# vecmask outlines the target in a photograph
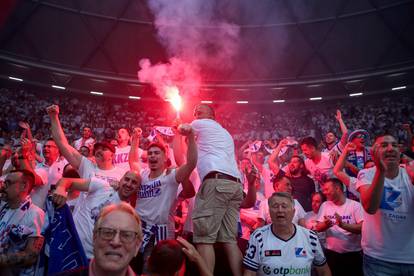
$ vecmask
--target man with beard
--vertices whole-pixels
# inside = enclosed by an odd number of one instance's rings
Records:
[[[27,170],[13,170],[7,176],[0,190],[1,195],[0,208],[0,275],[35,275],[35,265],[44,241],[41,231],[44,223],[44,212],[40,208],[33,204],[29,195],[35,180],[33,173]]]
[[[75,190],[87,192],[87,195],[85,199],[81,204],[78,212],[73,216],[76,228],[88,259],[93,258],[93,252],[92,237],[94,225],[100,211],[103,207],[112,203],[116,204],[122,201],[129,202],[130,198],[138,191],[141,183],[141,178],[139,172],[133,171],[129,171],[124,174],[119,183],[119,188],[116,190],[107,182],[101,179],[94,177],[90,179],[68,178],[62,178],[58,183],[55,191],[53,194],[52,200],[58,208],[62,206],[66,203],[68,191],[71,190]]]
[[[309,177],[302,157],[297,155],[292,156],[288,164],[286,172],[280,169],[279,160],[278,156],[281,149],[285,147],[288,143],[288,139],[283,139],[273,151],[268,161],[270,167],[275,177],[286,176],[291,182],[293,189],[292,194],[294,198],[298,200],[303,207],[306,212],[312,210],[311,203],[310,195],[315,192],[315,185],[313,180]]]
[[[343,184],[337,178],[330,178],[323,185],[323,193],[327,199],[321,206],[318,214],[317,223],[315,229],[318,232],[326,232],[325,254],[333,275],[363,275],[362,270],[361,234],[361,228],[363,223],[362,208],[359,202],[346,198],[343,189]]]
[[[334,166],[330,154],[326,152],[322,152],[318,149],[316,140],[312,137],[304,137],[300,142],[300,146],[303,153],[306,157],[305,163],[305,167],[309,172],[313,179],[317,184],[317,189],[320,190],[320,186],[329,178],[333,178],[333,168]]]
[[[51,128],[52,136],[61,153],[71,165],[75,169],[77,170],[81,178],[85,178],[89,179],[93,177],[99,178],[105,180],[110,183],[117,183],[125,173],[125,169],[118,168],[113,165],[113,157],[115,153],[115,147],[106,141],[98,142],[93,145],[93,153],[96,163],[95,164],[87,158],[82,155],[68,143],[59,120],[59,106],[53,105],[46,108],[51,120]],[[75,207],[74,214],[78,211],[79,204],[84,200],[85,194],[81,193],[79,197],[77,205]]]
[[[376,138],[372,150],[375,167],[361,170],[358,175],[357,189],[361,197],[361,201],[364,211],[364,221],[362,229],[362,248],[364,253],[363,262],[364,274],[368,276],[377,275],[414,275],[414,237],[412,230],[414,223],[414,166],[400,167],[400,155],[396,139],[390,135],[383,135]]]
[[[32,200],[35,202],[39,201],[40,208],[43,208],[46,197],[51,187],[51,185],[55,185],[62,176],[64,168],[68,163],[65,159],[60,156],[59,150],[56,144],[52,138],[48,138],[43,146],[43,153],[44,161],[37,164],[36,169],[41,169],[46,171],[47,175],[47,183],[41,186],[34,189],[36,191],[36,195],[32,195]]]
[[[79,151],[82,146],[86,146],[90,149],[92,149],[96,139],[92,138],[92,131],[90,127],[86,126],[85,125],[82,129],[82,137],[77,140],[74,141],[73,145],[75,149]]]

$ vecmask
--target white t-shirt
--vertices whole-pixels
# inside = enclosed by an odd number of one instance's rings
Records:
[[[344,204],[340,206],[336,205],[331,201],[327,201],[323,202],[319,210],[317,221],[324,222],[324,215],[328,218],[335,224],[336,220],[335,217],[335,213],[337,213],[341,216],[343,223],[354,224],[359,223],[363,221],[362,208],[360,203],[347,198]],[[325,231],[326,237],[326,243],[325,247],[330,250],[340,253],[353,252],[361,251],[361,235],[352,233],[341,228],[337,225],[334,225]]]
[[[101,209],[107,205],[113,203],[118,203],[121,201],[118,194],[110,185],[107,181],[93,177],[90,181],[89,188],[86,198],[80,204],[79,209],[73,217],[76,228],[88,259],[93,258],[93,230],[95,222]]]
[[[268,201],[269,200],[264,200],[266,201],[263,201],[260,207],[260,212],[259,217],[264,220],[266,224],[268,224],[272,223],[269,210]],[[299,220],[300,219],[304,218],[306,213],[305,212],[301,204],[295,199],[294,198],[294,203],[295,213],[293,218],[292,221],[295,224],[297,224]]]
[[[193,233],[193,230],[192,215],[194,207],[195,197],[194,197],[187,199],[188,203],[187,215],[183,228],[184,231]],[[193,170],[193,171],[190,176],[190,180],[192,183],[194,187],[196,193],[197,193],[201,184],[200,181],[197,171],[198,170]]]
[[[116,149],[113,161],[114,166],[121,168],[125,170],[129,170],[130,169],[129,160],[129,153],[131,148],[132,147],[128,145],[128,146],[120,148],[121,147],[116,147]],[[141,155],[142,150],[140,148],[139,155],[140,157]]]
[[[321,159],[319,163],[315,164],[313,160],[309,159],[310,158],[305,159],[305,166],[314,180],[316,182],[320,185],[322,185],[327,179],[332,177],[334,176],[333,172],[333,168],[334,166],[331,159],[330,158],[329,153],[325,152],[321,152]]]
[[[85,157],[82,157],[78,172],[81,178],[85,178],[89,179],[95,177],[100,179],[106,181],[112,185],[116,182],[117,184],[120,180],[126,172],[126,170],[114,166],[111,170],[103,170],[98,168],[98,166]],[[75,208],[73,213],[74,215],[78,211],[79,207],[86,196],[86,192],[81,192],[76,203]]]
[[[41,230],[43,226],[45,216],[44,211],[32,203],[30,197],[27,197],[25,201],[16,209],[10,209],[5,201],[0,201],[0,254],[14,253],[22,251],[26,248],[27,244],[28,238],[33,237],[41,237]],[[34,275],[35,265],[25,268],[3,268],[2,271],[5,275],[11,274],[12,275]]]
[[[90,138],[86,139],[83,145],[88,147],[91,151],[93,148],[94,143],[95,145],[95,138],[94,140],[91,136]],[[74,148],[79,151],[82,145],[83,138],[82,137],[77,140],[74,141]]]
[[[240,178],[240,176],[235,158],[234,145],[233,139],[226,129],[225,129],[216,121],[209,119],[196,119],[191,124],[195,133],[198,149],[198,159],[197,168],[201,181],[210,172],[215,171],[230,175],[237,178]]]
[[[153,179],[149,179],[150,170],[147,169],[141,172],[142,180],[136,203],[136,210],[140,217],[144,221],[149,225],[162,224],[167,225],[167,239],[174,238],[175,224],[174,219],[175,211],[177,204],[177,192],[179,184],[176,180],[176,169],[171,170],[169,174],[164,173],[158,177]]]
[[[315,229],[315,228],[317,224],[317,220],[318,214],[313,212],[314,211],[310,211],[306,213],[304,218],[305,220],[305,225],[307,229]],[[317,235],[322,246],[323,247],[325,247],[326,237],[325,232],[317,232]]]
[[[249,270],[255,271],[257,276],[278,275],[296,275],[301,276],[306,275],[311,276],[311,265],[322,266],[327,262],[318,239],[316,233],[300,226],[294,225],[295,229],[294,235],[289,240],[284,240],[275,235],[272,230],[269,224],[254,231],[250,238],[248,248],[244,257],[243,262],[244,267]]]
[[[260,215],[260,207],[264,201],[266,201],[265,197],[262,193],[258,192],[256,194],[256,201],[253,207],[249,208],[244,208],[240,209],[240,217],[245,216],[253,220],[258,221],[258,219]],[[245,223],[244,222],[242,218],[239,220],[241,221],[242,233],[242,238],[246,240],[249,240],[252,230],[251,226]]]
[[[375,214],[371,215],[364,211],[364,222],[362,228],[362,246],[364,253],[374,258],[389,262],[414,264],[414,236],[413,232],[414,220],[414,187],[410,178],[407,173],[405,168],[399,168],[399,173],[397,177],[392,179],[385,178],[381,203],[379,208]],[[376,171],[375,167],[361,170],[358,175],[357,189],[365,185],[371,185],[373,179]]]
[[[35,168],[35,171],[38,176],[42,179],[43,184],[39,186],[34,186],[30,194],[33,204],[34,204],[40,208],[43,209],[45,208],[45,204],[46,198],[50,189],[50,185],[48,183],[48,173],[46,168],[42,168],[40,166],[39,168]]]
[[[44,184],[42,186],[34,187],[30,194],[32,198],[32,202],[39,207],[43,209],[45,208],[45,201],[52,184],[57,184],[58,180],[62,178],[63,170],[67,163],[66,159],[61,159],[60,157],[50,166],[44,163],[37,164],[35,171],[42,179]]]

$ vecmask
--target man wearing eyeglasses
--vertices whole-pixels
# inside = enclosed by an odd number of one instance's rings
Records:
[[[44,223],[44,213],[40,208],[33,204],[29,195],[30,191],[34,184],[35,178],[32,172],[27,170],[14,170],[8,174],[0,190],[2,202],[0,200],[0,275],[35,275],[35,269],[34,265],[36,262],[43,244],[44,239],[41,233],[41,229]]]
[[[128,171],[121,179],[118,190],[114,190],[110,183],[104,180],[94,177],[88,179],[62,178],[58,183],[55,191],[52,197],[52,201],[56,204],[58,208],[65,204],[67,197],[67,192],[71,189],[88,192],[86,198],[81,204],[78,212],[73,215],[75,225],[87,257],[89,259],[93,258],[93,253],[92,234],[95,222],[102,208],[107,205],[113,203],[119,203],[122,201],[128,202],[133,194],[137,193],[141,183],[141,179],[140,174],[136,171]]]
[[[136,276],[129,264],[132,258],[138,253],[142,240],[142,234],[141,221],[139,217],[131,206],[124,202],[117,204],[112,204],[104,207],[101,211],[97,221],[93,230],[93,252],[94,257],[90,262],[89,267],[60,274],[62,276],[86,275],[103,276]]]
[[[45,201],[48,193],[51,187],[51,185],[55,185],[62,176],[65,165],[68,163],[65,159],[60,156],[60,152],[53,138],[48,138],[43,146],[43,153],[44,161],[37,164],[36,169],[44,171],[47,175],[47,182],[40,186],[35,187],[32,193],[32,199],[39,207],[44,208]]]

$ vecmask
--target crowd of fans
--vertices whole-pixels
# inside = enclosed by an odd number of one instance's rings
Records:
[[[215,109],[206,104],[197,105],[191,123],[168,117],[168,113],[128,102],[46,95],[1,89],[0,102],[4,108],[0,112],[0,181],[0,275],[118,275],[174,275],[179,270],[190,275],[312,275],[414,275],[414,236],[410,230],[414,224],[414,141],[412,132],[414,103],[406,99],[387,98],[335,104],[320,103],[313,105],[256,111]]]
[[[328,131],[333,131],[339,134],[339,128],[334,116],[337,109],[341,110],[349,129],[366,129],[373,137],[385,129],[400,140],[406,140],[407,136],[403,125],[414,121],[414,104],[411,97],[384,97],[378,99],[323,104],[316,104],[309,106],[283,106],[277,105],[273,108],[261,111],[239,110],[233,107],[229,113],[228,109],[218,112],[217,121],[231,133],[237,146],[240,146],[247,141],[262,140],[279,140],[284,137],[291,136],[298,140],[309,135],[321,139]],[[0,103],[5,107],[0,112],[0,129],[2,133],[1,138],[19,138],[15,130],[19,130],[18,121],[30,121],[33,133],[37,137],[43,139],[49,135],[49,119],[44,113],[45,107],[51,103],[59,104],[65,115],[62,119],[62,123],[69,140],[73,141],[78,135],[82,126],[89,126],[98,140],[115,138],[115,132],[120,127],[131,129],[139,126],[147,136],[153,126],[160,125],[170,125],[173,118],[168,118],[165,111],[154,105],[149,108],[130,101],[108,100],[85,98],[60,95],[46,95],[39,93],[34,94],[24,90],[16,91],[1,88]]]

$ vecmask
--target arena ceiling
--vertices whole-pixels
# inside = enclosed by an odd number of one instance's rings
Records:
[[[231,68],[225,71],[214,68],[203,68],[202,75],[203,83],[199,93],[202,100],[223,101],[243,100],[261,103],[271,103],[275,100],[300,101],[314,97],[341,98],[357,93],[368,95],[387,93],[408,93],[414,85],[414,1],[368,0],[260,0],[216,1],[210,0],[214,5],[215,16],[224,18],[239,28],[239,47]],[[169,53],[164,44],[159,41],[154,23],[154,14],[145,0],[65,0],[23,0],[19,1],[3,1],[0,22],[0,74],[3,83],[13,81],[10,77],[21,79],[27,84],[48,87],[55,85],[65,87],[67,91],[86,93],[100,91],[106,95],[119,97],[138,96],[143,99],[156,97],[149,85],[138,81],[137,75],[139,59],[148,58],[153,63],[168,61]],[[206,32],[211,31],[211,26],[194,24],[181,29],[184,34],[195,28]],[[171,29],[179,28],[172,23]]]

